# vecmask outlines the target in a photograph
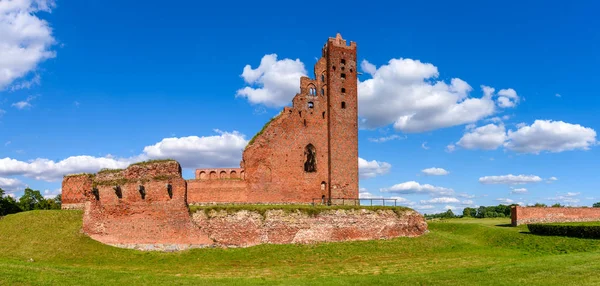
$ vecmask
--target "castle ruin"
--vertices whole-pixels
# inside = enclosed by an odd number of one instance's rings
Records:
[[[358,203],[358,157],[356,43],[347,43],[339,34],[334,38],[329,38],[314,69],[315,80],[304,76],[300,80],[300,91],[293,99],[291,107],[286,107],[263,128],[246,146],[239,168],[197,169],[194,179],[184,181],[180,164],[172,160],[159,160],[135,163],[123,170],[102,170],[96,174],[65,175],[62,186],[63,209],[83,209],[83,231],[93,239],[115,246],[150,250],[165,249],[183,249],[215,245],[232,246],[248,246],[264,243],[308,243],[324,241],[361,240],[421,235],[427,231],[427,225],[421,215],[410,209],[402,210],[334,209],[312,216],[298,212],[289,213],[273,208],[262,215],[245,209],[233,214],[225,212],[196,212],[191,216],[189,204],[306,204],[317,202],[323,204]]]
[[[322,56],[314,66],[314,80],[307,77],[300,78],[300,92],[293,98],[291,107],[286,107],[263,128],[249,143],[243,153],[240,168],[196,169],[195,179],[185,181],[187,204],[239,203],[310,203],[315,199],[327,202],[337,198],[358,199],[358,156],[357,73],[356,69],[357,51],[355,42],[348,43],[338,33],[335,38],[329,38],[322,50]],[[63,181],[63,208],[82,208],[85,201],[85,192],[91,190],[91,183],[83,183],[73,179]],[[100,196],[100,201],[105,200],[104,196]]]

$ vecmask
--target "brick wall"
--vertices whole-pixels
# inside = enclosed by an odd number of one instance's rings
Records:
[[[310,203],[314,199],[334,197],[358,198],[358,156],[356,44],[352,42],[348,45],[339,34],[334,38],[330,38],[323,49],[322,56],[314,66],[314,79],[305,76],[300,79],[300,92],[293,98],[291,107],[285,107],[281,113],[273,119],[244,151],[240,169],[235,169],[236,174],[242,172],[245,183],[207,182],[225,176],[234,169],[222,169],[217,170],[201,169],[196,171],[196,178],[201,181],[190,182],[190,203],[232,202],[255,203]],[[306,163],[310,153],[314,154],[315,168],[307,171]]]
[[[78,175],[73,175],[65,176],[62,183],[62,209],[78,209],[83,210],[86,198],[86,193],[92,189],[92,185],[93,175],[89,174],[80,174]]]
[[[283,244],[296,243],[305,244],[321,242],[385,239],[405,236],[410,237],[419,236],[427,232],[427,224],[423,216],[413,211],[408,211],[399,217],[393,210],[379,211],[373,211],[372,210],[333,210],[313,216],[300,212],[288,212],[281,210],[267,210],[263,216],[259,212],[242,210],[232,213],[211,211],[208,215],[202,210],[193,214],[193,220],[220,246],[247,247],[262,244]]]
[[[310,203],[313,199],[330,198],[358,198],[358,148],[357,107],[356,42],[347,43],[339,34],[334,38],[329,38],[322,50],[322,56],[314,66],[314,79],[307,77],[300,78],[300,92],[293,98],[291,107],[285,107],[281,113],[273,119],[244,151],[239,168],[200,169],[196,170],[196,180],[190,180],[187,199],[191,203],[197,204],[208,203]],[[143,178],[151,180],[158,176],[181,176],[180,166],[164,164],[143,166],[134,164],[122,172],[101,172],[94,178],[95,183]],[[90,190],[89,181],[83,178],[76,177],[64,181],[63,192],[65,207],[82,207],[84,189]],[[98,188],[102,192],[101,201],[107,199],[103,192],[111,192],[110,188]],[[313,163],[310,168],[306,168],[309,157]]]
[[[225,203],[242,203],[248,201],[247,185],[245,181],[240,179],[229,179],[207,180],[202,180],[196,179],[196,180],[187,180],[187,199],[189,204],[202,204]]]
[[[187,183],[181,176],[181,167],[176,161],[169,161],[135,165],[133,165],[122,171],[101,172],[95,176],[93,183],[94,191],[86,192],[86,202],[83,219],[83,231],[94,239],[104,243],[116,245],[141,244],[184,245],[184,248],[210,245],[214,243],[191,221],[186,200],[187,196]]]
[[[524,207],[516,206],[511,208],[511,222],[513,226],[524,224],[535,223],[567,222],[600,221],[600,208],[574,208],[570,207],[566,208],[538,207]]]

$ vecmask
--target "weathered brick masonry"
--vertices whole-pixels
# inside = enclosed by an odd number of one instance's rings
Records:
[[[293,99],[291,107],[287,107],[258,133],[243,152],[240,168],[200,169],[196,170],[195,179],[187,181],[185,199],[191,204],[230,203],[310,203],[314,199],[345,198],[358,199],[358,154],[356,48],[356,42],[347,43],[339,34],[334,38],[329,38],[322,50],[322,56],[314,67],[315,80],[304,76],[300,80],[300,91]],[[83,208],[84,190],[90,190],[89,180],[84,176],[67,176],[63,182],[63,196],[64,208]]]
[[[315,219],[302,215],[283,216],[272,213],[264,222],[255,220],[257,214],[242,213],[211,219],[195,216],[197,224],[190,217],[188,204],[237,203],[310,203],[313,199],[358,198],[358,171],[356,43],[348,44],[339,34],[334,38],[329,38],[322,50],[322,56],[314,67],[314,79],[303,76],[300,80],[300,92],[293,99],[291,107],[287,107],[258,133],[244,150],[240,168],[200,169],[196,171],[195,179],[186,181],[182,178],[180,165],[175,161],[146,162],[134,164],[123,170],[105,170],[98,173],[65,176],[62,187],[63,209],[84,209],[83,230],[94,239],[111,245],[148,249],[179,249],[217,244],[245,246],[263,243],[309,242],[383,238],[419,235],[426,231],[426,224],[421,216],[413,212],[399,219],[392,211],[379,213],[364,212],[326,214]],[[238,236],[244,228],[255,236],[244,238]]]
[[[511,208],[511,221],[513,226],[524,224],[535,223],[567,222],[600,221],[600,208],[574,208],[570,207],[566,208],[542,207],[525,207],[515,206]]]
[[[353,41],[349,45],[339,34],[334,38],[330,38],[322,49],[322,56],[314,67],[315,80],[304,76],[300,80],[300,92],[293,99],[291,107],[287,107],[264,128],[245,149],[239,169],[201,169],[196,171],[196,180],[188,183],[188,202],[192,204],[218,203],[225,202],[252,203],[307,203],[316,198],[358,198],[358,155],[356,45]]]
[[[93,177],[89,177],[93,188],[84,191],[86,198],[83,220],[83,231],[94,239],[104,243],[116,245],[126,245],[130,244],[139,245],[169,245],[181,248],[198,247],[212,245],[213,241],[196,226],[190,219],[188,206],[186,200],[186,182],[181,176],[181,166],[175,161],[165,161],[130,165],[126,170],[114,170],[102,172]]]

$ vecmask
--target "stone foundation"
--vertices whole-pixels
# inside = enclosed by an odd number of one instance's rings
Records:
[[[263,244],[287,244],[294,243],[305,244],[325,242],[388,239],[398,237],[413,237],[423,235],[427,230],[427,224],[422,215],[412,211],[407,211],[399,216],[392,210],[381,210],[375,211],[364,209],[349,209],[327,210],[313,216],[301,211],[288,212],[274,209],[266,211],[263,217],[259,212],[242,210],[231,213],[224,211],[209,211],[208,216],[203,209],[193,214],[193,220],[217,245],[227,247],[248,247]]]

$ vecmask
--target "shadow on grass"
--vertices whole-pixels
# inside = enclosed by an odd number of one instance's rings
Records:
[[[513,227],[512,224],[499,224],[497,225],[494,226],[501,227]]]

